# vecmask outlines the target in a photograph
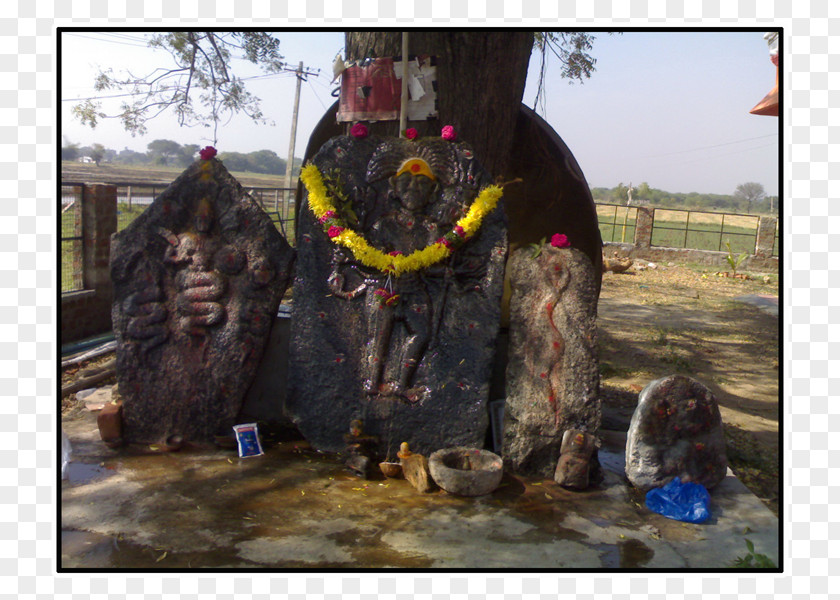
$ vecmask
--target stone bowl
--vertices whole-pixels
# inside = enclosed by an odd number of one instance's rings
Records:
[[[503,473],[503,462],[500,456],[486,450],[461,446],[443,449],[433,452],[429,458],[429,467],[432,478],[443,490],[456,495],[473,497],[491,493],[500,483]]]
[[[379,463],[380,469],[385,476],[389,478],[398,478],[402,476],[402,468],[401,463],[397,462],[392,462],[384,461]]]

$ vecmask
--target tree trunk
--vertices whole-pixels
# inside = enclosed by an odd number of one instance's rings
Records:
[[[534,37],[531,31],[472,32],[468,31],[413,31],[409,32],[409,55],[434,55],[437,60],[437,93],[439,116],[437,120],[409,121],[408,126],[416,128],[421,136],[438,136],[443,125],[453,125],[458,137],[471,145],[479,161],[492,176],[508,178],[512,145]],[[401,52],[401,31],[381,32],[346,32],[345,37],[346,59],[351,60],[388,56],[399,56]],[[369,124],[372,133],[391,136],[399,135],[397,120]]]
[[[444,31],[428,32],[411,30],[409,34],[409,55],[434,55],[437,60],[437,91],[439,119],[427,121],[409,121],[408,126],[417,129],[420,136],[439,136],[443,125],[453,125],[460,139],[471,145],[479,161],[494,178],[501,176],[505,182],[521,177],[522,183],[505,187],[504,204],[509,223],[508,234],[511,248],[535,243],[556,233],[566,233],[572,245],[587,254],[599,275],[602,267],[602,244],[595,207],[587,182],[571,151],[549,124],[521,103],[534,33],[525,31],[479,32]],[[349,32],[345,34],[346,60],[401,55],[401,31],[382,32]],[[304,162],[312,158],[330,137],[349,133],[350,125],[335,122],[339,102],[335,102],[315,128],[306,147]],[[398,136],[398,121],[367,123],[372,133],[384,136]],[[298,184],[298,198],[303,198],[303,188]],[[295,206],[296,220],[301,206],[298,202]],[[600,277],[595,286],[600,290]]]

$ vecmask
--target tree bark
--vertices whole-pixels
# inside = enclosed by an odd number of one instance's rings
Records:
[[[501,176],[508,180],[512,145],[534,39],[531,31],[413,31],[409,32],[409,55],[431,55],[437,58],[437,91],[439,119],[426,121],[409,121],[408,126],[416,128],[421,136],[437,136],[444,125],[453,125],[459,140],[469,142],[480,162],[493,177]],[[346,32],[345,43],[347,60],[401,55],[401,31],[382,32]],[[369,124],[372,133],[389,136],[399,135],[397,120]]]

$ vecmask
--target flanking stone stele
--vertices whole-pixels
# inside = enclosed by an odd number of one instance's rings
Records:
[[[212,158],[195,162],[166,189],[136,220],[112,238],[111,275],[114,285],[112,320],[117,342],[117,372],[123,404],[123,438],[126,442],[171,444],[180,441],[212,441],[215,435],[229,435],[260,360],[277,308],[289,282],[293,251],[265,213],[218,161]]]
[[[379,439],[382,458],[393,458],[402,440],[422,454],[455,445],[482,446],[488,425],[487,400],[490,375],[499,320],[506,247],[506,228],[503,207],[498,206],[484,218],[475,235],[453,250],[451,256],[419,270],[395,276],[364,264],[344,247],[330,240],[328,223],[321,223],[308,205],[308,192],[299,208],[298,259],[294,289],[288,408],[291,417],[310,443],[324,451],[339,451],[346,424],[354,419],[364,420],[365,430]],[[450,234],[491,178],[475,160],[468,144],[435,138],[407,139],[339,136],[328,141],[312,160],[324,182],[328,196],[343,224],[384,254],[399,252],[406,257]]]
[[[676,476],[684,483],[691,481],[711,489],[725,477],[727,469],[726,449],[721,417],[716,398],[710,390],[700,382],[683,375],[671,375],[652,382],[640,393],[638,405],[631,420],[626,447],[626,474],[632,485],[643,490],[664,486]]]
[[[508,363],[506,375],[507,394],[504,421],[503,456],[506,467],[516,473],[551,478],[555,473],[564,432],[571,429],[595,435],[600,426],[601,413],[595,317],[597,305],[596,276],[592,263],[582,252],[573,248],[557,248],[545,243],[535,258],[533,248],[519,248],[512,254],[509,267],[511,290]]]

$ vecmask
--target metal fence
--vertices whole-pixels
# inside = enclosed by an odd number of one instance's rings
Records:
[[[246,188],[250,194],[270,217],[275,226],[291,245],[295,246],[295,218],[296,188]]]
[[[245,187],[245,189],[268,215],[275,226],[291,245],[294,245],[294,212],[296,188],[285,188]],[[167,186],[163,185],[156,185],[113,183],[117,188],[117,230],[121,231],[137,218]]]
[[[629,243],[633,242],[635,235],[637,212],[637,208],[619,205],[605,204],[596,204],[600,232],[603,241]]]
[[[726,252],[728,241],[733,253],[755,253],[758,232],[759,216],[729,213],[720,213],[701,211],[654,208],[650,245],[656,247],[682,248]],[[599,227],[603,241],[633,243],[635,238],[638,210],[632,206],[596,203]],[[779,233],[777,224],[774,247],[771,255],[778,256],[778,245]]]
[[[651,246],[679,248],[690,248],[702,250],[726,251],[731,247],[732,252],[751,254],[755,252],[758,230],[759,217],[752,215],[717,213],[698,211],[662,209],[657,208],[654,212],[654,216],[651,239]]]
[[[61,293],[81,290],[84,288],[83,267],[83,260],[84,256],[82,207],[84,184],[68,184],[61,187],[61,209],[60,213],[61,221],[60,239],[61,249]]]

